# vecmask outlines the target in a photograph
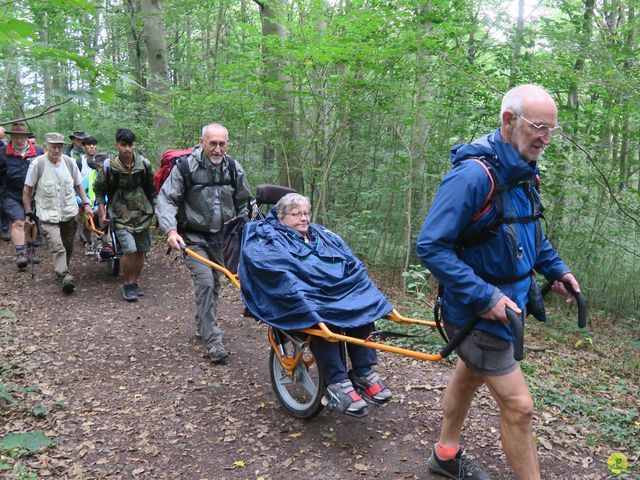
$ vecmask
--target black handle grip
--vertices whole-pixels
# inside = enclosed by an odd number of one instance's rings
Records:
[[[453,338],[451,338],[445,347],[442,348],[439,354],[444,358],[450,355],[453,351],[459,344],[470,332],[474,328],[480,317],[476,316],[465,324],[455,335]]]
[[[579,328],[585,328],[587,325],[587,311],[586,300],[581,292],[576,292],[569,283],[563,282],[565,287],[574,297],[576,301],[578,310],[578,324]],[[543,296],[545,296],[551,289],[552,284],[547,281],[541,290]]]
[[[565,287],[574,297],[576,301],[578,309],[578,324],[579,328],[585,328],[587,324],[587,311],[586,300],[581,292],[577,292],[569,285],[565,283]]]
[[[521,314],[516,313],[515,311],[506,306],[505,311],[507,317],[510,321],[513,327],[514,335],[514,358],[517,362],[524,358],[524,321]]]

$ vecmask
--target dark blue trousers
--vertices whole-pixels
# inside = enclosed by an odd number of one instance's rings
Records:
[[[340,382],[348,378],[346,366],[342,359],[340,349],[342,348],[340,342],[329,342],[317,336],[311,336],[310,347],[320,372],[324,377],[327,384]],[[377,364],[377,353],[375,349],[347,343],[347,350],[354,372],[358,376],[364,376],[372,370],[373,366]],[[359,327],[343,329],[344,334],[350,336],[365,339],[374,329],[374,324],[370,323]],[[337,331],[334,327],[330,327],[332,330]]]

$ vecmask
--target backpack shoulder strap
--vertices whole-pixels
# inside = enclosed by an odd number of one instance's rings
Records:
[[[73,166],[75,162],[77,166],[77,162],[72,158],[68,156],[63,154],[62,157],[65,162],[66,165],[69,172],[73,179]]]
[[[490,180],[490,187],[489,191],[484,200],[482,206],[480,210],[473,214],[472,219],[475,222],[485,214],[486,214],[491,206],[491,202],[495,192],[496,188],[496,183],[495,174],[492,167],[488,163],[483,157],[474,158],[467,158],[466,160],[475,162],[482,166]]]
[[[44,162],[45,158],[44,155],[43,155],[36,157],[35,162],[36,176],[36,180],[35,185],[36,183],[37,184],[41,177],[43,173],[44,167]]]
[[[237,177],[237,166],[235,161],[232,157],[228,156],[224,157],[227,159],[228,167],[229,172],[232,186],[235,188]]]
[[[185,194],[193,185],[193,181],[188,161],[190,154],[176,158],[175,163],[176,167],[181,174],[183,178],[184,182],[184,190]]]

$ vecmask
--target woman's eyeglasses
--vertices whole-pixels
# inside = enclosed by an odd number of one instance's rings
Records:
[[[303,217],[304,216],[310,218],[310,212],[297,212],[295,213],[288,213],[285,215],[289,215],[298,219]]]

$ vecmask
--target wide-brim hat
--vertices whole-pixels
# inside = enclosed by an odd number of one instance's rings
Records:
[[[10,129],[5,131],[6,134],[19,135],[23,135],[27,136],[32,133],[27,126],[25,122],[15,122],[11,125]]]
[[[104,162],[109,158],[108,155],[104,154],[97,154],[94,158],[94,160],[91,160],[87,162],[88,166],[94,169],[99,170],[101,169]]]
[[[74,131],[73,133],[69,135],[69,138],[73,140],[75,138],[82,140],[83,139],[87,137],[86,133],[82,131]]]

